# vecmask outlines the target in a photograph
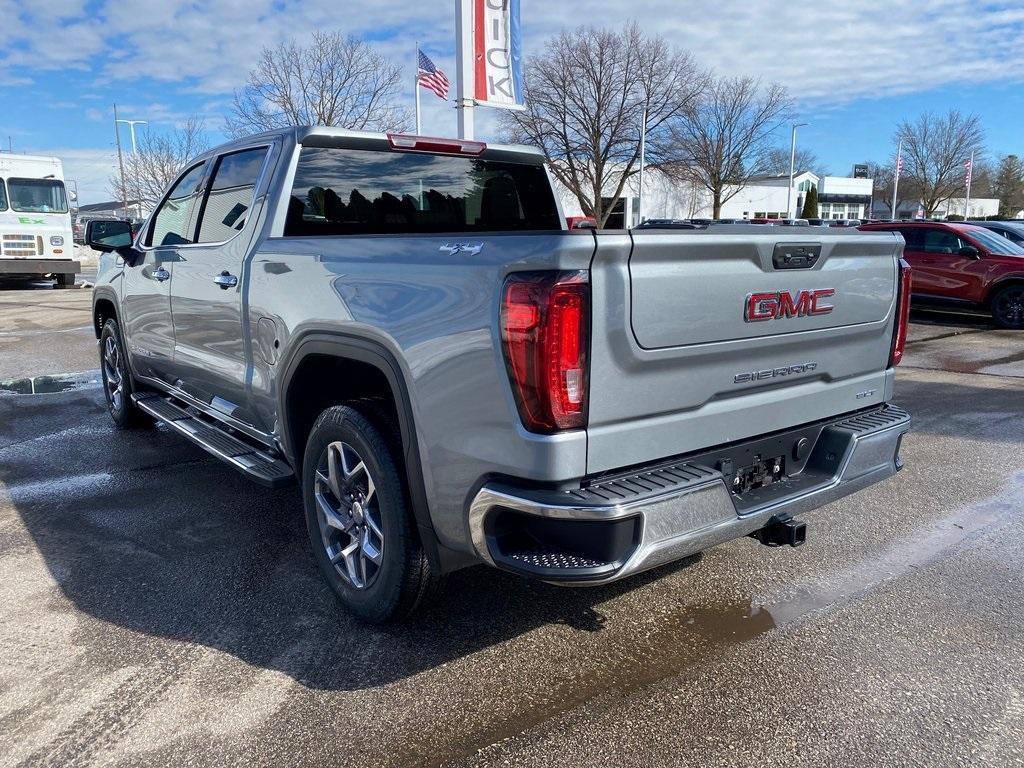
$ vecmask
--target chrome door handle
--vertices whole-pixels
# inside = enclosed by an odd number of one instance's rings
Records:
[[[237,286],[238,280],[236,276],[232,275],[226,271],[225,271],[213,278],[214,283],[218,285],[223,289]]]
[[[171,278],[171,274],[165,269],[161,267],[152,272],[152,278],[160,282],[163,282]]]

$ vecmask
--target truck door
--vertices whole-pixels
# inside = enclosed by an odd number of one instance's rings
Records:
[[[256,208],[254,197],[269,151],[267,145],[222,155],[217,158],[197,212],[196,243],[183,250],[176,264],[171,290],[171,309],[174,319],[174,368],[178,386],[192,396],[241,421],[252,424],[254,419],[243,408],[249,368],[247,335],[243,328],[243,305],[246,257],[255,229]]]
[[[171,367],[174,343],[174,330],[171,316],[170,287],[181,246],[189,243],[200,186],[208,165],[204,162],[190,167],[180,176],[152,216],[133,262],[124,266],[121,323],[134,371],[140,375],[172,382]]]

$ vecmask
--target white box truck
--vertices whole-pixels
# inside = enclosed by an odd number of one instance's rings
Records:
[[[58,286],[73,286],[80,264],[74,258],[72,225],[61,160],[54,157],[6,154],[0,154],[0,279],[26,279],[55,276]]]

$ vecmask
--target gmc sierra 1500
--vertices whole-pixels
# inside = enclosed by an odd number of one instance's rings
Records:
[[[785,232],[743,224],[685,231],[567,231],[540,154],[528,148],[323,128],[293,128],[255,136],[212,150],[185,167],[139,234],[110,221],[87,232],[89,245],[104,252],[94,297],[95,327],[110,414],[121,428],[159,420],[253,479],[271,486],[301,482],[308,532],[319,568],[343,604],[366,620],[381,621],[408,614],[439,574],[479,562],[558,584],[604,584],[748,534],[770,545],[802,543],[805,529],[795,516],[895,474],[909,416],[889,403],[906,333],[909,279],[898,235],[814,228]]]

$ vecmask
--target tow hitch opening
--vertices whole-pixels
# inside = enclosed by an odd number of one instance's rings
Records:
[[[754,532],[750,536],[766,546],[774,547],[785,546],[797,547],[803,545],[806,540],[806,523],[800,520],[795,519],[788,515],[776,515],[764,527]]]

